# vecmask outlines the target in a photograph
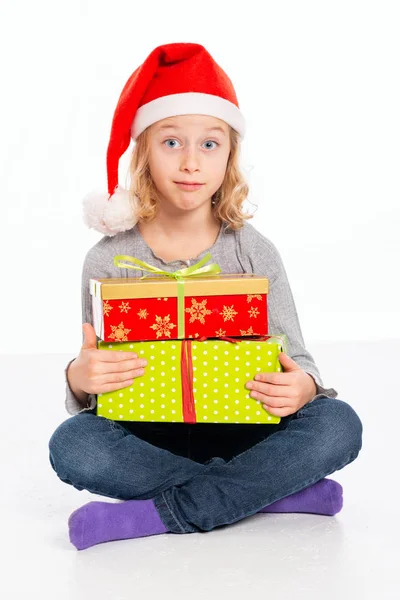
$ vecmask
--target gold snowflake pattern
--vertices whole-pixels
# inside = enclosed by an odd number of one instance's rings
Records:
[[[129,302],[123,302],[122,300],[122,304],[119,307],[121,313],[128,313],[128,309],[129,311],[131,308],[129,304]]]
[[[243,336],[244,335],[257,335],[255,331],[254,333],[252,326],[250,326],[247,331],[245,330],[240,330],[240,334]]]
[[[224,321],[228,321],[230,320],[234,321],[234,317],[238,314],[237,311],[234,310],[233,305],[229,307],[224,305],[223,307],[223,311],[220,313],[223,317]]]
[[[132,330],[130,329],[126,329],[122,321],[118,326],[115,326],[111,325],[111,328],[113,333],[111,334],[110,334],[109,338],[118,342],[128,341],[127,334]]]
[[[201,302],[197,302],[195,298],[191,298],[192,303],[191,307],[185,309],[185,312],[189,312],[191,316],[189,322],[191,323],[198,320],[203,324],[205,323],[204,317],[212,313],[213,311],[206,309],[207,299],[202,300]]]
[[[198,332],[197,334],[196,332],[194,335],[194,338],[198,338],[199,336]],[[189,338],[193,338],[193,334],[192,336],[190,333]]]
[[[252,295],[247,295],[247,302],[251,302],[253,298],[257,298],[256,299],[261,301],[262,299],[262,295],[256,294]]]
[[[113,308],[112,306],[108,304],[108,300],[104,300],[106,301],[103,301],[103,311],[105,316],[108,316],[110,312]]]
[[[258,308],[254,307],[248,311],[250,318],[257,318],[258,314],[259,316],[259,312]]]
[[[156,331],[157,338],[164,336],[168,337],[172,336],[170,330],[177,326],[170,322],[170,315],[163,317],[156,315],[156,322],[149,327]]]
[[[168,298],[163,298],[164,301],[168,301]],[[163,299],[159,297],[159,298],[156,299],[159,300],[159,301]]]
[[[147,309],[143,308],[145,309],[140,309],[138,313],[136,314],[138,315],[140,319],[146,319],[148,315]]]
[[[215,332],[217,337],[221,337],[226,335],[226,331],[225,331],[220,328],[219,330]]]

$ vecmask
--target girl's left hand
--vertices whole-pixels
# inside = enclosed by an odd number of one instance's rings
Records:
[[[258,373],[253,380],[246,383],[246,388],[251,390],[250,395],[253,399],[261,401],[267,411],[274,416],[285,417],[298,411],[316,395],[316,385],[314,379],[300,367],[286,353],[280,353],[278,357],[281,364],[285,372]]]

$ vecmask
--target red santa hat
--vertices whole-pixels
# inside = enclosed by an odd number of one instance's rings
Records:
[[[242,139],[245,133],[245,120],[240,110],[233,84],[226,74],[202,45],[193,43],[173,43],[156,47],[141,65],[130,76],[123,89],[114,113],[107,153],[107,166],[108,194],[89,193],[83,200],[84,210],[84,221],[89,227],[109,236],[131,229],[137,222],[136,211],[139,205],[134,197],[131,205],[128,191],[118,185],[118,167],[120,158],[128,148],[131,138],[133,142],[150,125],[167,117],[190,114],[199,114],[213,116],[224,121],[237,131]]]

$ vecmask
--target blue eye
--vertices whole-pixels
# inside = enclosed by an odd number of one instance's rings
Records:
[[[216,144],[218,146],[220,145],[216,142],[211,140],[209,140],[204,143],[207,143]]]
[[[219,146],[219,143],[216,142],[211,140],[207,140],[204,144],[216,144],[216,146]],[[164,141],[163,144],[168,144],[168,142],[177,142],[177,140],[171,138]],[[177,146],[169,145],[170,148],[173,148]],[[208,149],[210,149],[209,147]]]
[[[178,140],[172,139],[168,139],[163,142],[165,144],[168,142],[175,142]],[[175,146],[169,146],[172,148]]]

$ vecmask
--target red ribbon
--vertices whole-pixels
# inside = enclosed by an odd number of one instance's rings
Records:
[[[183,421],[186,423],[197,423],[193,389],[193,374],[192,351],[192,341],[201,342],[213,338],[202,337],[195,340],[191,339],[182,340],[181,353],[181,369],[182,391],[182,401]],[[232,343],[236,343],[247,340],[249,338],[239,338],[237,339],[224,336],[217,339],[224,341],[228,341]],[[278,338],[281,336],[277,335],[266,335],[253,340],[254,341],[264,341],[271,337]]]

